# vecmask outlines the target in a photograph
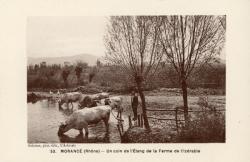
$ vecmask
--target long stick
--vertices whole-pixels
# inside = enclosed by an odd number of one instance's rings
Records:
[[[179,133],[178,128],[178,107],[176,107],[175,114],[176,125],[177,133]]]
[[[141,125],[141,119],[140,115],[141,114],[137,115],[138,126],[140,127]]]
[[[131,116],[129,114],[128,118],[129,122],[129,128],[133,127],[132,126]]]
[[[141,113],[141,126],[143,129],[143,115]]]
[[[121,125],[117,124],[118,132],[119,130],[120,137],[122,140],[122,135],[121,131],[120,126]]]

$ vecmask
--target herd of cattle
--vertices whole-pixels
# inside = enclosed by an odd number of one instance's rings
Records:
[[[118,120],[122,120],[121,118],[123,109],[122,108],[122,98],[119,96],[111,96],[107,93],[100,93],[92,95],[86,95],[79,92],[72,92],[60,94],[58,91],[58,101],[59,109],[62,109],[63,105],[64,107],[66,106],[68,110],[70,105],[71,105],[71,107],[72,111],[74,107],[73,102],[77,102],[78,104],[78,109],[71,114],[68,119],[59,126],[58,134],[59,136],[68,131],[71,129],[74,129],[79,130],[80,135],[84,133],[82,131],[84,128],[85,132],[85,137],[88,137],[88,125],[92,124],[96,124],[101,121],[103,121],[105,125],[106,129],[106,133],[108,133],[109,128],[109,124],[108,124],[110,116],[112,109],[117,109],[117,114],[116,119]],[[50,94],[53,95],[52,91]]]

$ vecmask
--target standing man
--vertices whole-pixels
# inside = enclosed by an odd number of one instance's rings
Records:
[[[137,120],[137,112],[138,102],[139,104],[138,100],[138,96],[137,92],[132,91],[131,96],[131,103],[134,116],[133,120],[135,120],[133,121]]]

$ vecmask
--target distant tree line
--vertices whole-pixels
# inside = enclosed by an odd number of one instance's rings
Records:
[[[102,66],[99,60],[97,62],[95,66],[90,66],[85,62],[84,62],[80,60],[74,64],[70,65],[71,64],[67,64],[63,65],[59,64],[46,65],[46,62],[42,62],[39,64],[32,65],[28,65],[27,70],[28,89],[36,88],[47,89],[69,88],[86,85],[87,83],[91,83],[93,79],[97,72],[97,69],[101,67]]]
[[[28,89],[30,90],[35,88],[42,89],[74,88],[80,86],[84,86],[90,83],[100,87],[105,87],[111,91],[118,92],[129,92],[135,87],[134,83],[130,80],[130,76],[124,73],[123,69],[116,66],[110,65],[105,65],[98,61],[96,65],[90,66],[83,61],[77,61],[75,64],[67,66],[59,64],[54,64],[50,65],[42,64],[28,65],[27,69]],[[225,89],[225,64],[221,63],[215,63],[212,65],[207,65],[199,70],[197,69],[188,80],[188,84],[190,88],[216,88]],[[171,65],[162,63],[159,67],[154,77],[150,78],[145,84],[145,90],[153,90],[159,88],[179,88],[178,77],[175,71]]]

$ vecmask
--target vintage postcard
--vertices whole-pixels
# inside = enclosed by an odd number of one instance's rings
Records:
[[[247,128],[250,114],[248,100],[249,78],[249,56],[245,53],[249,52],[247,40],[249,21],[249,1],[229,2],[224,1],[199,3],[175,2],[160,0],[149,2],[89,2],[48,2],[41,1],[24,3],[1,1],[0,6],[3,20],[0,40],[2,45],[1,74],[2,75],[0,96],[1,114],[1,128],[3,132],[0,136],[3,144],[0,159],[4,161],[83,161],[107,161],[120,159],[119,161],[137,160],[180,161],[249,161],[250,157],[247,153],[250,132]]]
[[[225,51],[226,37],[226,15],[190,15],[136,16],[76,17],[27,17],[27,91],[28,143],[56,143],[60,142],[67,143],[160,143],[221,143],[225,142],[226,68]]]

